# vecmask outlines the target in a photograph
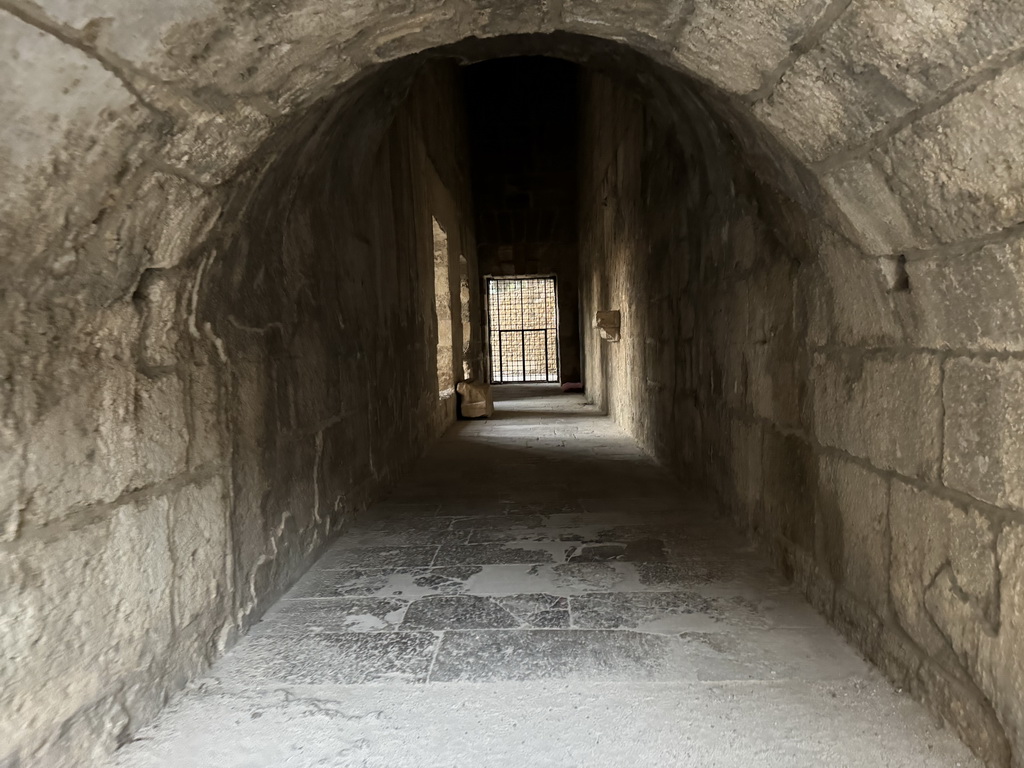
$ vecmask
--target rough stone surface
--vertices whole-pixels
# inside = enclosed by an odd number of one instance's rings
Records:
[[[819,160],[836,151],[866,142],[872,135],[1002,59],[1019,48],[1024,32],[1024,10],[1012,0],[943,0],[939,2],[854,0],[812,51],[796,60],[770,98],[758,110],[768,123],[779,128],[813,160]]]
[[[5,370],[0,486],[4,615],[0,635],[10,664],[4,667],[0,698],[0,758],[24,765],[85,765],[117,746],[157,711],[164,698],[215,659],[305,567],[335,532],[454,418],[453,404],[436,399],[435,329],[418,321],[434,303],[429,216],[445,222],[451,246],[473,258],[461,126],[441,104],[455,104],[453,70],[442,67],[419,73],[418,99],[377,101],[344,117],[318,114],[294,130],[301,140],[264,147],[263,187],[234,186],[221,197],[170,173],[142,173],[101,216],[95,239],[82,245],[81,254],[105,259],[68,268],[81,279],[76,292],[49,305],[36,296],[4,330]],[[325,125],[359,140],[327,167],[320,167],[315,147],[335,136]],[[280,183],[305,162],[310,171],[283,196]],[[340,242],[339,258],[324,262],[314,243]],[[469,314],[476,313],[476,285],[468,290]],[[223,206],[231,226],[212,227]],[[268,233],[266,220],[291,222]],[[328,317],[331,334],[313,332]]]
[[[844,218],[841,224],[843,233],[867,253],[873,255],[889,255],[924,245],[926,241],[918,232],[905,209],[900,197],[893,191],[889,180],[874,157],[855,159],[823,175],[822,181]]]
[[[892,602],[899,623],[926,652],[944,674],[953,677],[945,684],[955,688],[949,695],[967,715],[973,706],[974,714],[960,719],[961,733],[969,737],[972,730],[986,732],[989,741],[982,743],[981,752],[994,764],[1004,763],[1020,744],[1019,695],[1020,663],[1014,656],[1020,649],[1021,631],[1015,607],[1019,597],[1015,561],[1005,559],[1020,543],[1020,525],[1000,529],[997,523],[978,509],[962,507],[900,483],[893,483],[890,513],[892,532]]]
[[[757,91],[789,55],[791,50],[828,9],[829,0],[726,0],[722,2],[692,2],[692,12],[685,17],[672,57],[688,69],[696,72],[728,91],[743,94]]]
[[[911,477],[937,479],[941,447],[940,398],[940,364],[934,356],[923,354],[902,358],[885,356],[828,355],[819,353],[814,359],[814,430],[819,442],[867,459],[880,468],[894,470]]]
[[[912,284],[911,299],[913,303],[917,338],[922,346],[960,350],[1020,353],[1024,349],[1024,240],[1016,238],[1007,243],[988,245],[979,250],[952,257],[927,259],[911,264],[907,270]]]
[[[1024,64],[1006,71],[997,78],[958,98],[933,113],[926,115],[893,137],[886,148],[886,166],[894,192],[904,200],[903,204],[913,222],[936,241],[946,243],[988,234],[1019,223],[1024,219],[1024,177],[1019,149],[1024,142]]]
[[[373,506],[247,637],[112,761],[127,768],[194,765],[196,760],[230,766],[318,765],[340,759],[375,766],[470,765],[627,765],[695,759],[720,766],[819,764],[916,766],[980,766],[948,731],[943,732],[904,694],[897,693],[737,535],[723,530],[713,502],[674,483],[596,409],[554,387],[501,387],[493,420],[461,423],[434,447],[397,491],[405,496],[436,499],[437,505]],[[483,535],[495,550],[533,553],[522,565],[488,564],[439,565],[435,556],[458,523],[473,542]],[[528,490],[506,474],[510,456],[533,469],[532,510],[527,520],[512,506],[496,522],[489,505],[499,496],[515,502]],[[375,556],[387,549],[409,551],[389,565]],[[368,563],[359,571],[335,569],[341,559]],[[394,545],[411,527],[420,531],[413,543]],[[603,510],[577,495],[599,492]],[[587,560],[577,557],[586,548],[603,554]],[[586,511],[563,513],[567,499]]]
[[[861,650],[948,721],[993,765],[1021,763],[1019,522],[1018,227],[1021,221],[1021,5],[1010,0],[635,2],[374,2],[181,0],[133,3],[0,0],[0,242],[0,568],[4,573],[2,642],[18,659],[0,688],[0,759],[24,765],[88,765],[151,718],[166,696],[232,643],[365,503],[451,421],[453,403],[437,398],[435,303],[430,290],[430,219],[437,218],[467,269],[452,272],[453,315],[483,325],[473,288],[478,274],[455,73],[416,55],[433,48],[463,63],[516,54],[555,55],[587,67],[579,205],[580,317],[609,306],[623,309],[623,341],[603,346],[584,328],[587,392],[656,459],[693,483],[708,482],[774,561]],[[925,598],[949,642],[921,647],[879,610],[877,561],[848,559],[879,520],[876,476],[957,505],[998,523],[999,617],[977,622],[955,583],[937,581]],[[479,333],[455,374],[484,378]],[[988,551],[991,528],[959,526],[965,547]],[[456,537],[445,543],[497,559],[495,548]],[[647,582],[679,572],[655,561],[641,564]],[[823,518],[820,497],[839,501],[840,514]],[[821,468],[840,453],[858,469]],[[529,466],[508,475],[531,488]],[[144,574],[168,575],[156,588]]]
[[[876,473],[848,461],[831,457],[818,457],[817,546],[823,561],[829,565],[836,581],[864,601],[878,617],[887,614],[889,565],[888,514],[889,490],[887,481]]]
[[[964,492],[1008,510],[1014,507],[1016,410],[1015,361],[970,356],[1014,349],[1016,239],[949,252],[902,251],[926,246],[930,236],[891,187],[883,162],[859,160],[824,177],[841,215],[832,222],[794,214],[786,202],[739,171],[728,147],[691,115],[685,95],[675,92],[676,112],[651,108],[651,98],[596,77],[587,87],[585,146],[596,162],[585,168],[582,195],[583,313],[613,305],[631,308],[619,345],[607,345],[591,334],[586,338],[587,391],[654,456],[689,480],[707,480],[776,564],[840,630],[897,683],[924,700],[992,765],[1009,765],[1021,751],[1016,712],[1006,683],[991,683],[956,634],[996,636],[998,519],[947,502],[951,493]],[[1008,651],[1018,640],[1012,629],[990,653],[1009,669]],[[677,315],[696,308],[683,333]],[[926,517],[929,504],[949,511]],[[921,494],[913,512],[905,495]],[[902,489],[890,500],[890,483]]]
[[[948,485],[994,504],[1024,508],[1024,438],[1016,425],[1024,416],[1024,364],[1017,360],[987,361],[953,358],[946,362],[943,392],[945,415],[945,447],[943,461],[943,481]]]

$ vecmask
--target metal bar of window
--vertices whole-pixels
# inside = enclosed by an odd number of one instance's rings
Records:
[[[488,278],[488,336],[491,346],[491,381],[495,383],[512,382],[549,382],[558,380],[557,333],[557,292],[554,277],[533,278]]]

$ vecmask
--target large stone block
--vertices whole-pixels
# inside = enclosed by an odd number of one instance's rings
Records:
[[[939,0],[925,3],[918,0],[854,0],[813,50],[796,60],[768,101],[759,105],[758,114],[803,150],[810,160],[819,160],[836,151],[866,142],[873,134],[1018,48],[1024,32],[1024,7],[1015,0]]]
[[[912,304],[913,312],[908,331],[920,345],[935,348],[1005,352],[1024,352],[1024,239],[1017,238],[1009,242],[986,246],[980,250],[953,257],[939,257],[913,262],[907,266],[911,288],[907,298]]]
[[[60,380],[69,384],[76,372],[80,381],[58,402],[44,409],[27,434],[24,488],[30,500],[25,517],[36,524],[44,524],[97,503],[110,503],[126,492],[171,478],[185,471],[188,439],[183,387],[174,374],[150,380],[116,363],[95,365],[86,371],[74,367],[63,373]]]
[[[975,664],[975,676],[993,704],[1009,740],[1014,747],[1016,759],[1020,761],[1024,755],[1024,698],[1020,694],[1024,689],[1024,526],[1014,524],[1005,528],[1001,534],[996,554],[1000,565],[1000,624],[998,632],[994,637],[976,625],[962,627],[978,639],[977,660]],[[964,641],[963,648],[969,647]]]
[[[822,311],[825,336],[830,343],[841,345],[891,346],[901,342],[903,337],[898,302],[902,297],[889,291],[885,273],[886,261],[865,258],[858,250],[839,237],[832,236],[825,239],[819,251],[818,259],[825,283],[808,287],[820,296],[815,299],[823,303]]]
[[[768,538],[779,536],[807,551],[813,551],[815,543],[814,491],[816,484],[817,463],[810,446],[802,439],[796,436],[781,434],[773,430],[765,430],[763,444],[763,457],[764,511],[765,533]]]
[[[1024,65],[1019,65],[924,117],[894,136],[888,144],[888,173],[894,190],[903,201],[903,207],[916,225],[937,241],[945,243],[983,235],[1017,224],[1024,218]]]
[[[685,5],[684,0],[629,0],[624,3],[606,3],[599,0],[566,0],[562,13],[563,19],[571,26],[591,27],[591,31],[606,30],[618,35],[634,32],[656,39],[664,39],[668,37],[672,29],[679,21]],[[491,5],[493,0],[473,0],[478,5]],[[524,3],[528,6],[535,6],[535,3]]]
[[[0,667],[0,744],[30,747],[51,735],[55,724],[63,723],[132,676],[158,674],[171,637],[170,605],[173,576],[168,544],[167,503],[163,499],[128,504],[117,509],[109,519],[94,523],[56,541],[32,541],[0,556],[0,640],[7,663]]]
[[[207,465],[225,464],[228,459],[225,450],[226,440],[226,409],[222,401],[219,369],[210,364],[193,364],[185,369],[188,380],[188,404],[190,409],[189,466],[194,469]]]
[[[818,486],[816,495],[818,552],[831,571],[836,581],[880,616],[885,616],[888,600],[889,548],[888,519],[888,480],[877,473],[846,460],[831,456],[820,456],[818,460]]]
[[[941,426],[940,369],[936,357],[926,353],[887,354],[849,353],[815,354],[812,374],[814,390],[813,413],[815,434],[821,443],[866,459],[879,468],[895,471],[911,477],[937,478],[940,460]]]
[[[945,443],[943,461],[943,483],[991,503],[1024,509],[1024,434],[1020,426],[1024,421],[1024,362],[1016,360],[976,360],[955,358],[946,362],[943,395],[945,410]]]
[[[997,764],[1006,758],[1007,743],[1019,759],[1024,745],[1024,702],[1020,695],[1024,681],[1024,527],[1014,522],[1001,527],[977,510],[957,506],[894,481],[891,512],[893,555],[892,584],[893,605],[901,625],[945,672],[946,682],[924,679],[926,695],[957,722],[958,728],[979,751]],[[961,686],[978,691],[970,696],[943,696],[935,684],[952,685],[947,676],[950,671]],[[999,724],[992,724],[990,711],[975,700],[982,696],[992,705]]]
[[[68,389],[60,402],[45,410],[26,432],[25,490],[31,499],[25,517],[40,524],[62,517],[71,509],[94,503],[111,502],[129,487],[135,472],[137,434],[134,414],[135,374],[120,365],[101,365],[87,371],[73,370],[67,375],[79,374],[78,386]]]
[[[748,316],[743,358],[747,407],[759,416],[777,425],[791,427],[799,425],[802,399],[806,388],[806,377],[803,335],[797,332],[794,320],[795,276],[788,260],[778,259],[748,282],[749,290],[744,304],[738,304],[735,309],[737,314],[745,310]]]
[[[930,242],[918,232],[905,211],[900,196],[894,192],[881,166],[883,162],[872,155],[855,159],[822,175],[822,183],[841,215],[839,223],[842,233],[869,255],[893,255],[909,249],[926,246]]]
[[[737,509],[733,510],[742,527],[758,533],[763,525],[762,517],[763,491],[763,438],[761,425],[756,422],[747,422],[734,419],[729,423],[729,438],[730,452],[728,464],[732,481],[731,486],[735,489]]]
[[[791,49],[827,10],[829,3],[825,0],[697,0],[679,35],[673,55],[677,63],[730,92],[742,94],[753,92],[761,87],[766,76],[772,73],[790,54]]]
[[[223,481],[218,476],[201,485],[187,486],[170,497],[171,550],[174,566],[173,594],[176,626],[180,629],[200,621],[207,625],[224,619],[224,600],[227,594],[228,558],[227,503]]]
[[[140,487],[167,480],[187,471],[188,430],[185,406],[184,389],[177,375],[166,375],[152,380],[140,377],[135,391],[137,427],[136,450],[133,475],[133,485]]]
[[[13,285],[17,270],[43,255],[53,270],[65,270],[77,259],[70,242],[57,238],[62,230],[73,232],[90,227],[109,200],[109,192],[126,171],[124,154],[132,146],[146,143],[139,129],[148,120],[131,93],[102,64],[75,47],[63,43],[54,36],[5,13],[0,19],[0,82],[5,83],[0,96],[0,189],[0,229],[6,242],[5,278]]]
[[[997,526],[977,510],[965,508],[894,479],[891,490],[890,519],[892,557],[891,590],[894,610],[901,625],[926,652],[942,664],[956,664],[956,660],[948,655],[949,632],[970,613],[970,621],[991,627],[999,621],[999,574],[996,556]]]

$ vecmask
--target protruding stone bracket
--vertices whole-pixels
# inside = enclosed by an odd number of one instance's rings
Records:
[[[594,328],[598,329],[602,339],[612,342],[620,342],[621,314],[620,310],[602,310],[595,313]]]

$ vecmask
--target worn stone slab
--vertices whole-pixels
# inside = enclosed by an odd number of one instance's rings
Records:
[[[788,56],[792,47],[807,33],[829,6],[827,0],[727,0],[723,2],[696,2],[679,35],[672,55],[679,64],[730,92],[744,94],[758,90],[766,79]]]
[[[1013,0],[940,0],[924,7],[913,0],[882,2],[855,0],[828,30],[818,45],[795,61],[769,99],[758,106],[757,114],[786,136],[813,161],[869,140],[875,133],[919,107],[925,105],[1018,48],[1024,31],[1024,10]]]
[[[328,569],[318,566],[303,577],[287,595],[285,599],[367,596],[414,596],[432,594],[458,593],[465,590],[467,581],[483,570],[484,566],[455,566],[428,568],[350,568]]]
[[[301,629],[312,632],[385,632],[397,630],[402,624],[410,603],[408,599],[369,597],[335,597],[326,599],[293,599],[281,601],[263,616],[262,622],[266,624],[284,623],[290,631]],[[269,627],[260,627],[260,634],[267,632]]]
[[[494,630],[496,631],[445,633],[431,675],[431,682],[488,682],[498,680],[541,680],[545,679],[609,681],[644,680],[694,680],[696,676],[692,661],[685,658],[679,642],[663,636],[602,630],[577,630],[569,632],[538,630]]]
[[[945,437],[943,463],[943,481],[949,486],[966,492],[979,499],[995,504],[1024,509],[1024,435],[1018,425],[1024,422],[1024,363],[1017,360],[976,360],[952,357],[944,366],[943,396]]]
[[[378,683],[421,683],[426,682],[438,637],[432,632],[349,632],[295,628],[290,630],[285,623],[275,622],[280,631],[255,633],[243,646],[237,647],[227,654],[212,674],[213,679],[234,685],[275,687],[281,685],[344,685]]]
[[[1022,158],[1024,142],[1024,65],[1017,65],[919,120],[893,137],[886,147],[886,169],[893,188],[914,224],[937,242],[948,243],[985,235],[1019,223],[1024,217],[1024,176]]]
[[[888,603],[889,545],[888,517],[889,491],[887,479],[875,472],[837,457],[820,456],[818,460],[817,527],[817,551],[837,582],[870,606],[877,616],[886,616]]]
[[[497,597],[484,597],[472,595],[440,596],[423,597],[411,604],[402,625],[402,629],[455,630],[482,629],[541,628],[552,629],[569,627],[569,611],[567,598],[538,594],[533,595],[513,595]]]
[[[431,565],[438,550],[438,545],[414,546],[376,546],[357,548],[348,548],[342,540],[338,545],[327,552],[318,563],[318,567],[326,569],[342,569],[355,567],[366,568],[408,567]]]
[[[940,456],[940,370],[937,358],[927,353],[859,356],[852,354],[814,355],[812,374],[814,387],[813,415],[815,435],[822,444],[840,449],[868,460],[878,468],[897,471],[906,476],[937,479]]]
[[[962,255],[923,259],[907,266],[912,288],[909,297],[915,308],[914,336],[922,346],[945,349],[1002,352],[1024,352],[1024,239],[1017,237],[1005,243],[993,244]]]
[[[571,548],[570,544],[555,543],[546,545],[542,543],[526,543],[533,546],[515,546],[489,543],[456,545],[443,545],[438,551],[435,565],[445,565],[468,564],[478,565],[526,563],[530,564],[553,563],[566,560],[566,554]]]

